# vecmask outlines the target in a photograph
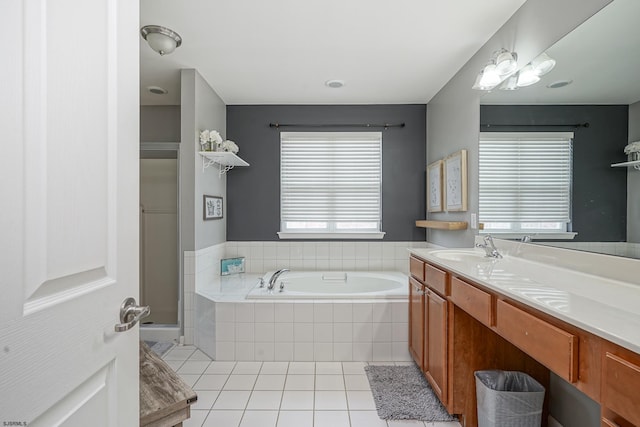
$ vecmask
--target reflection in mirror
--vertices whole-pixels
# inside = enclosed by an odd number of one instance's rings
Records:
[[[567,230],[577,233],[573,239],[542,243],[569,248],[640,258],[640,172],[632,167],[610,167],[614,163],[624,162],[628,159],[623,149],[632,141],[640,140],[640,29],[636,22],[640,12],[640,0],[615,0],[545,52],[557,61],[556,67],[536,84],[514,90],[495,90],[483,96],[481,103],[481,132],[573,132],[570,207],[571,219]],[[539,235],[534,237],[536,244],[544,240]],[[478,214],[483,222],[482,203]],[[482,175],[483,163],[481,159],[480,168]]]

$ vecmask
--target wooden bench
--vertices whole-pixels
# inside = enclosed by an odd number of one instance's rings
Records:
[[[182,427],[182,422],[190,417],[190,405],[197,401],[197,395],[175,372],[142,341],[140,341],[140,427]]]

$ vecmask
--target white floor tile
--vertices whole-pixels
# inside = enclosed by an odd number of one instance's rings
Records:
[[[342,362],[316,362],[316,375],[329,375],[333,374],[333,375],[337,374],[342,375],[343,371],[342,370]]]
[[[175,372],[177,372],[181,366],[185,363],[185,361],[179,360],[164,360],[171,369]]]
[[[237,363],[234,361],[213,361],[206,370],[204,374],[230,374]]]
[[[375,410],[376,408],[374,400],[371,391],[353,391],[349,390],[351,391],[347,391],[347,398],[349,410]]]
[[[179,374],[180,377],[188,386],[193,388],[195,383],[199,380],[200,376],[201,375],[193,374]]]
[[[206,361],[211,362],[212,360],[210,357],[201,351],[200,350],[196,350],[189,358],[189,360],[194,361]]]
[[[350,410],[349,412],[351,423],[351,427],[387,427],[387,421],[380,419],[376,411],[356,411]]]
[[[314,411],[280,411],[278,420],[277,427],[313,427],[313,419]]]
[[[344,379],[343,375],[315,375],[315,390],[345,390]]]
[[[195,352],[195,348],[175,347],[167,353],[163,358],[165,360],[186,360]]]
[[[288,372],[289,375],[315,374],[315,362],[290,362]]]
[[[240,424],[240,427],[275,427],[278,417],[278,411],[250,411],[245,411]]]
[[[346,411],[348,409],[347,404],[346,396],[344,391],[315,391],[315,405],[314,407],[316,411],[331,410],[342,410]]]
[[[370,384],[366,375],[344,375],[345,386],[346,390],[370,390]]]
[[[280,410],[314,410],[314,391],[287,391],[285,390],[283,394]]]
[[[247,406],[247,410],[273,410],[278,411],[280,407],[283,391],[253,391],[250,398]]]
[[[192,408],[190,418],[183,422],[183,427],[201,427],[207,416],[208,416],[209,412],[208,410],[193,410]]]
[[[383,366],[395,366],[396,362],[390,361],[370,361],[369,360],[368,365]]]
[[[276,375],[270,375],[260,374],[254,386],[254,390],[283,390],[285,382],[286,375],[282,374]]]
[[[200,375],[204,373],[210,363],[209,361],[187,360],[179,369],[177,372],[179,374],[195,374]]]
[[[314,427],[350,427],[350,423],[349,418],[348,411],[314,411]]]
[[[280,374],[287,374],[289,363],[287,362],[264,362],[260,371],[260,375],[265,374],[271,375]]]
[[[365,374],[364,367],[368,364],[364,362],[342,362],[343,372],[346,375],[356,374],[359,375],[363,375]]]
[[[314,390],[315,379],[315,375],[287,375],[284,390]]]
[[[460,423],[456,421],[452,422],[424,422],[425,426],[430,427],[461,427]]]
[[[223,387],[223,390],[252,390],[257,378],[257,375],[231,374]]]
[[[222,390],[225,383],[227,381],[228,375],[217,375],[219,374],[211,375],[206,375],[202,375],[192,388],[197,391],[200,390]]]
[[[237,362],[235,367],[232,372],[234,374],[259,374],[262,364],[262,362],[254,362],[244,361],[242,362]]]
[[[214,410],[244,410],[250,397],[251,391],[221,391],[213,407]],[[222,425],[227,425],[223,424],[219,424]]]
[[[214,410],[209,412],[209,414],[204,423],[201,427],[218,427],[222,426],[227,427],[238,427],[244,411],[222,410]]]
[[[197,392],[197,400],[191,407],[192,410],[210,410],[212,407],[220,392],[216,390],[202,390]]]

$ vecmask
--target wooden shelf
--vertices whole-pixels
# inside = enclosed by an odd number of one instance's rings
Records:
[[[416,220],[416,227],[429,228],[435,229],[450,230],[464,230],[468,228],[468,223],[465,221],[445,221],[423,220]]]

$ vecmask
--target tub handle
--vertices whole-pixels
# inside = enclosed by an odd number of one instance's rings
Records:
[[[346,282],[347,280],[347,273],[342,273],[344,274],[336,275],[322,275],[322,280],[325,281],[342,281]]]

